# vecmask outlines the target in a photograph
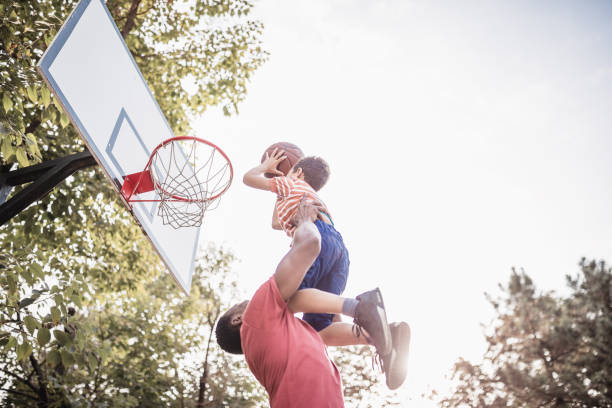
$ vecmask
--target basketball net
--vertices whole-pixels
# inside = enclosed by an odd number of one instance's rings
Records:
[[[230,186],[233,176],[233,168],[227,155],[215,145],[203,139],[189,136],[179,136],[164,141],[154,149],[144,171],[125,176],[121,192],[127,203],[140,202],[159,202],[157,214],[162,218],[162,223],[176,228],[201,226],[205,212],[217,208],[221,196]],[[155,190],[158,195],[153,199],[135,199],[131,197]]]

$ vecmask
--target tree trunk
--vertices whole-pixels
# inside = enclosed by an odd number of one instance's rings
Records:
[[[210,326],[210,330],[205,356],[205,360],[203,364],[203,372],[200,378],[199,388],[198,393],[198,401],[196,405],[197,408],[205,408],[205,400],[206,386],[208,374],[208,360],[211,341],[213,334],[214,323]]]

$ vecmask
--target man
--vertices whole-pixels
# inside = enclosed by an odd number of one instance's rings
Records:
[[[348,299],[314,289],[297,290],[305,274],[318,255],[320,248],[320,234],[314,223],[321,208],[318,204],[304,200],[300,204],[294,220],[296,228],[292,247],[279,264],[274,275],[258,289],[252,299],[233,306],[219,320],[216,331],[217,340],[221,348],[231,353],[244,353],[249,368],[269,394],[271,407],[344,407],[339,371],[328,356],[325,345],[321,338],[311,326],[293,315],[298,312],[343,314],[354,317],[356,329],[350,338],[340,339],[336,345],[360,344],[372,343],[382,357],[391,356],[386,370],[392,374],[394,362],[399,361],[407,354],[406,346],[398,347],[393,343],[384,308],[371,301]],[[404,336],[396,344],[408,344]]]

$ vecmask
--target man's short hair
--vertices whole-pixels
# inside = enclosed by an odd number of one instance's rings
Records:
[[[234,354],[243,354],[240,335],[240,325],[232,325],[231,320],[234,314],[230,309],[218,320],[215,332],[217,342],[224,351]]]
[[[328,164],[322,158],[314,156],[309,156],[301,159],[294,165],[294,169],[301,168],[304,175],[304,179],[315,191],[319,191],[327,182],[330,174],[330,170]]]

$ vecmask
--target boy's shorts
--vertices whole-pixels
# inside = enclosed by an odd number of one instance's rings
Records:
[[[343,293],[346,285],[350,263],[348,253],[343,241],[342,236],[337,232],[333,226],[317,219],[315,223],[321,235],[321,250],[319,255],[304,277],[299,289],[313,288],[339,295]],[[317,332],[324,329],[330,325],[334,316],[333,314],[311,313],[304,313],[303,320],[310,324]]]

